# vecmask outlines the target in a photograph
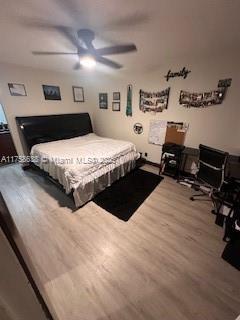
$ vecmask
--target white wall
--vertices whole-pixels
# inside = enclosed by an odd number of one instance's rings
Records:
[[[160,147],[148,143],[149,120],[154,119],[163,119],[171,121],[182,121],[190,123],[190,127],[186,137],[185,145],[195,147],[202,143],[234,153],[240,154],[240,127],[239,123],[240,115],[240,66],[238,62],[238,55],[231,54],[220,57],[203,57],[197,60],[180,58],[176,61],[165,61],[154,70],[143,73],[130,73],[119,71],[113,71],[106,74],[98,72],[86,72],[82,70],[74,74],[67,74],[19,67],[12,65],[0,65],[0,100],[5,110],[6,115],[18,152],[22,154],[22,150],[17,131],[15,120],[16,116],[80,112],[88,111],[91,115],[96,133],[105,136],[133,141],[137,146],[139,151],[148,153],[148,160],[158,162],[160,158]],[[193,108],[187,109],[178,104],[180,89],[199,92],[212,90],[216,88],[219,79],[229,78],[233,78],[232,85],[228,90],[226,97],[222,105],[213,106],[203,109],[197,109]],[[144,113],[139,110],[139,89],[152,91],[164,89],[169,86],[171,87],[168,110],[156,114]],[[43,94],[41,84],[60,85],[62,101],[45,101]],[[9,94],[8,82],[24,83],[27,91],[27,97],[14,97]],[[185,66],[192,71],[185,80],[181,78],[170,79],[168,83],[164,77],[168,70],[177,71]],[[125,113],[126,107],[126,88],[128,84],[133,84],[133,117],[126,117]],[[74,103],[72,95],[72,85],[84,86],[85,103]],[[109,92],[109,110],[100,110],[98,106],[98,92]],[[113,112],[111,108],[113,91],[121,91],[121,112]],[[133,125],[137,122],[143,123],[144,133],[140,135],[133,134]]]
[[[118,77],[101,79],[101,83],[96,84],[95,100],[94,119],[96,132],[105,136],[130,140],[137,144],[139,151],[148,153],[148,160],[155,162],[159,162],[160,156],[160,147],[148,143],[148,139],[149,123],[150,119],[165,119],[171,121],[182,121],[190,123],[190,127],[186,137],[185,145],[195,147],[202,143],[234,153],[240,154],[240,127],[239,123],[240,117],[240,67],[237,56],[231,55],[232,56],[214,57],[207,57],[193,61],[181,58],[177,61],[164,62],[160,67],[153,71],[142,74],[131,74],[117,78]],[[202,109],[197,109],[193,108],[187,109],[179,105],[179,93],[181,89],[196,92],[208,91],[217,88],[218,79],[233,78],[232,85],[228,90],[226,97],[223,104]],[[156,114],[144,113],[139,110],[139,89],[154,91],[167,88],[169,85],[171,88],[168,110]],[[126,117],[125,113],[126,107],[126,88],[129,83],[133,85],[133,117]],[[191,72],[186,79],[178,78],[171,79],[167,82],[164,77],[168,70],[176,71],[180,70],[185,65]],[[121,112],[115,112],[111,111],[112,93],[113,91],[121,91]],[[109,92],[109,110],[100,110],[98,107],[98,92]],[[133,126],[135,122],[143,123],[144,133],[140,135],[136,135],[133,131]]]
[[[86,74],[82,71],[75,74],[55,73],[51,71],[40,70],[12,65],[4,64],[0,64],[0,101],[4,108],[6,116],[14,141],[16,147],[19,154],[23,154],[22,146],[19,137],[15,120],[16,116],[55,114],[81,112],[87,112],[91,113],[92,104],[91,99],[91,91],[90,87],[93,79],[93,74],[89,73]],[[56,85],[60,87],[62,101],[55,101],[45,100],[42,89],[42,84]],[[11,96],[7,84],[12,82],[12,83],[24,83],[28,95],[23,97],[15,96]],[[73,101],[72,85],[84,87],[85,101],[84,103],[77,103]]]

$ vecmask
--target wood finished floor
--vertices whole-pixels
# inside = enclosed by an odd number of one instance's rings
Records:
[[[224,231],[214,224],[214,217],[210,212],[210,203],[192,202],[188,200],[193,190],[178,185],[173,179],[165,178],[127,223],[123,222],[105,211],[92,202],[72,214],[72,201],[52,184],[37,174],[29,171],[23,172],[19,165],[10,165],[0,168],[1,191],[7,203],[28,255],[27,260],[36,281],[56,320],[183,320],[235,320],[240,313],[240,273],[220,258],[224,245],[221,239]],[[152,166],[144,169],[154,171]]]

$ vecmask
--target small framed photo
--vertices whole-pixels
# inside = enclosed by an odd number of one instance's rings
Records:
[[[8,83],[9,90],[11,95],[14,96],[27,96],[24,84]]]
[[[120,101],[113,101],[112,104],[112,111],[120,111]]]
[[[228,79],[219,80],[218,85],[218,87],[222,88],[220,87],[226,87],[224,88],[232,86],[231,85],[232,79],[230,78]]]
[[[84,91],[83,87],[81,87],[73,86],[72,89],[73,87],[73,92],[74,102],[84,102]]]
[[[44,93],[45,100],[61,100],[60,87],[56,86],[48,85],[42,85],[43,89],[43,93]]]
[[[108,94],[106,93],[99,93],[99,108],[102,109],[108,109]]]
[[[120,100],[120,92],[113,92],[113,100],[118,101]]]

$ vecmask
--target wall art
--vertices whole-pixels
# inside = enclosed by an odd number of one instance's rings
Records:
[[[84,92],[83,87],[81,87],[73,86],[72,89],[73,87],[73,92],[74,102],[84,102]]]
[[[167,109],[168,105],[169,95],[170,91],[170,87],[162,91],[156,92],[147,92],[142,90],[141,89],[139,95],[140,93],[139,107],[141,111],[146,112],[161,112],[166,109]]]
[[[208,106],[221,104],[224,98],[226,89],[224,88],[220,88],[215,90],[207,92],[199,93],[190,93],[186,91],[181,91],[180,94],[179,103],[185,107],[190,108],[190,107],[201,108],[208,107]]]
[[[227,91],[231,84],[232,79],[228,78],[230,79],[227,79],[219,80],[218,85],[218,89],[206,92],[198,93],[192,93],[185,91],[181,90],[180,92],[179,103],[184,106],[188,108],[191,107],[202,108],[214,105],[217,105],[222,103],[225,97]]]
[[[113,100],[118,101],[120,100],[120,92],[113,92]]]
[[[102,109],[108,109],[108,94],[106,93],[99,93],[99,108]]]
[[[112,111],[120,111],[120,101],[113,101],[112,104]]]
[[[45,100],[61,100],[60,88],[58,86],[46,85],[42,85],[43,89],[43,93],[44,93]]]
[[[181,77],[184,79],[186,79],[188,75],[191,71],[187,69],[184,67],[183,66],[182,70],[181,70],[177,72],[172,72],[170,69],[168,72],[164,77],[166,78],[166,81],[169,81],[170,78]]]
[[[127,101],[126,112],[126,116],[132,116],[132,85],[128,85],[127,88]]]
[[[11,95],[14,96],[27,96],[24,84],[8,83],[9,90]]]
[[[141,134],[143,131],[143,127],[141,123],[135,123],[133,127],[134,133],[139,134]]]

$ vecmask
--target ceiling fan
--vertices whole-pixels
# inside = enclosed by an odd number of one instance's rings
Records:
[[[128,44],[116,45],[107,47],[99,48],[98,49],[94,47],[93,42],[95,38],[95,34],[92,30],[88,29],[81,29],[77,31],[77,38],[72,34],[70,34],[68,29],[59,26],[60,31],[66,35],[69,39],[77,48],[77,52],[58,52],[36,51],[31,52],[35,55],[77,55],[79,58],[79,62],[75,63],[74,70],[78,70],[83,66],[91,68],[98,62],[111,68],[118,69],[122,68],[122,65],[116,62],[104,57],[108,55],[121,54],[136,51],[137,49],[135,44]]]

